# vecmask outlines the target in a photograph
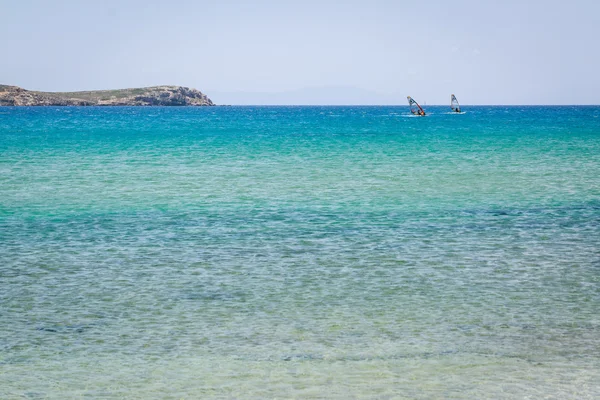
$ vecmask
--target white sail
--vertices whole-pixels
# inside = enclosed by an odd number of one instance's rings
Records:
[[[451,97],[451,107],[452,111],[460,113],[461,111],[460,106],[454,94],[452,94]]]
[[[419,104],[413,99],[409,96],[407,96],[408,101],[410,108],[411,113],[415,115],[426,116],[425,112]]]

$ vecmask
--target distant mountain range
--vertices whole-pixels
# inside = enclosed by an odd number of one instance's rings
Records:
[[[227,91],[211,90],[211,97],[220,104],[247,105],[391,105],[406,104],[406,94],[400,93],[382,93],[370,90],[348,86],[315,86],[285,91],[273,92],[259,92]]]
[[[198,90],[180,86],[159,86],[140,88],[71,92],[50,92],[30,91],[16,86],[0,85],[0,106],[212,106],[216,105],[207,96]]]

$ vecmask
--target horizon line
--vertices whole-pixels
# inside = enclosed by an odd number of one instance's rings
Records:
[[[184,105],[179,106],[169,105],[156,105],[120,106],[96,105],[85,105],[81,106],[75,105],[31,105],[27,106],[5,105],[0,105],[0,108],[63,108],[67,107],[72,108],[91,108],[95,107],[100,108],[112,108],[125,107],[148,108],[156,107],[165,108],[201,108],[224,107],[397,107],[408,108],[408,105],[398,104],[215,104],[211,106],[201,106],[203,107]],[[553,107],[600,107],[600,104],[478,104],[474,105],[466,104],[462,104],[461,107]],[[423,108],[430,107],[450,107],[445,104],[432,104],[428,105],[424,105]]]
[[[348,107],[408,107],[408,105],[398,104],[217,104],[214,106],[233,106],[266,107],[289,106],[289,107],[296,106],[308,107],[315,106]],[[548,106],[564,107],[575,106],[600,106],[600,103],[596,104],[461,104],[461,107],[465,106],[472,107],[500,106],[515,107],[525,107]],[[427,104],[421,106],[426,107],[430,106],[435,107],[450,107],[445,104]]]

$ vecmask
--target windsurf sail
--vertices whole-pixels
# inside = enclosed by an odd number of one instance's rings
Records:
[[[451,107],[452,111],[459,113],[461,112],[460,106],[454,94],[452,94],[451,97]]]
[[[417,115],[424,116],[426,115],[425,112],[419,104],[413,99],[409,96],[407,96],[408,101],[410,108],[410,110],[413,115]]]

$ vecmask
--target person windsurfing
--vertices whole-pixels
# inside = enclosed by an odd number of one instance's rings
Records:
[[[451,97],[451,110],[457,113],[461,113],[460,105],[459,104],[454,94],[452,94]]]
[[[413,115],[424,116],[426,115],[425,111],[422,108],[416,101],[409,96],[407,96],[408,101],[410,109],[410,110]]]

